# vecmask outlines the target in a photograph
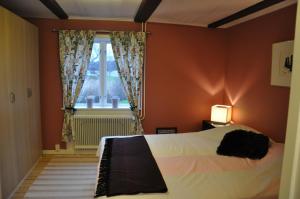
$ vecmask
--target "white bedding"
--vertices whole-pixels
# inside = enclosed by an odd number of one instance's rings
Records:
[[[237,125],[232,125],[227,127],[217,128],[199,132],[176,134],[145,135],[146,140],[159,167],[168,188],[168,193],[128,195],[115,196],[109,198],[124,199],[235,199],[258,198],[263,199],[278,198],[283,150],[283,144],[277,143],[272,141],[272,145],[269,149],[268,153],[262,160],[252,160],[245,158],[230,157],[217,155],[216,150],[225,133],[237,129],[249,129],[248,127]],[[106,138],[102,138],[99,149],[99,154],[101,157],[101,152]],[[106,197],[97,197],[101,199]]]

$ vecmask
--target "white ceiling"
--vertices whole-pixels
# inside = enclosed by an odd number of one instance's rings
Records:
[[[59,4],[69,16],[69,18],[80,18],[101,19],[107,19],[127,21],[132,21],[139,7],[142,0],[56,0]]]
[[[189,25],[200,26],[207,26],[208,24],[223,18],[261,1],[262,0],[162,0],[161,3],[149,19],[150,22],[154,22]],[[58,4],[62,7],[69,17],[69,19],[96,19],[107,20],[128,21],[132,21],[137,11],[142,0],[57,0]],[[39,0],[0,0],[2,5],[3,5],[19,15],[24,17],[37,18],[57,18],[54,14],[47,9]],[[297,2],[297,0],[286,0],[282,2],[261,11],[225,25],[222,27],[228,27],[257,17],[285,7]]]
[[[261,1],[261,0],[208,0],[163,0],[159,6],[155,11],[151,17],[149,21],[167,23],[178,23],[191,25],[206,26],[210,23],[223,18],[245,8],[255,4]]]

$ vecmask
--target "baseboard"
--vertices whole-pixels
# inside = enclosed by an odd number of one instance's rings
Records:
[[[76,149],[73,142],[67,142],[66,147],[66,149],[50,150],[43,150],[43,154],[46,155],[62,155],[83,154],[96,154],[97,149],[90,149],[86,148],[82,149]]]
[[[61,150],[44,150],[41,152],[45,155],[50,154],[52,155],[53,154],[75,154],[75,151],[73,150],[59,149]]]
[[[96,149],[92,150],[43,150],[43,154],[46,155],[70,155],[74,154],[72,155],[81,154],[96,154]]]
[[[21,180],[9,196],[8,199],[11,199],[18,190],[24,181],[31,173],[38,163],[41,157],[40,156],[31,168]]]

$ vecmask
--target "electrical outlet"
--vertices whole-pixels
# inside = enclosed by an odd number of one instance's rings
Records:
[[[55,144],[55,150],[58,151],[60,150],[60,144]]]

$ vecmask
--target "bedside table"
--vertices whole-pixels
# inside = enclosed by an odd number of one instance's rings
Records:
[[[216,123],[209,120],[203,120],[202,123],[202,130],[206,130],[214,128],[221,127],[230,126],[231,124],[230,122],[226,124]]]

